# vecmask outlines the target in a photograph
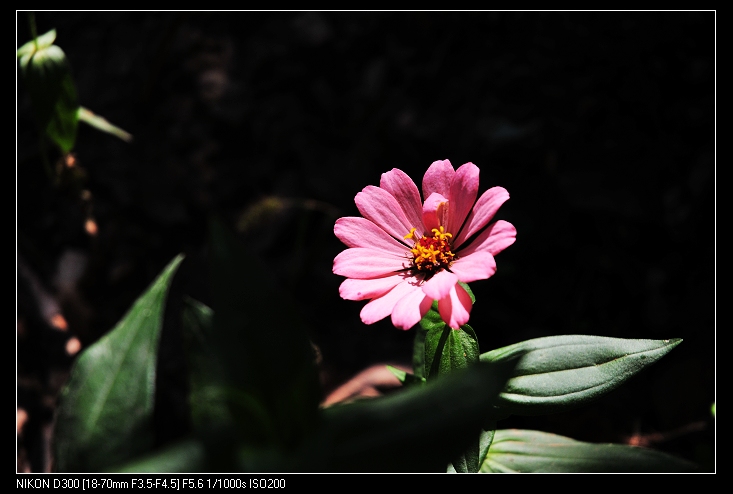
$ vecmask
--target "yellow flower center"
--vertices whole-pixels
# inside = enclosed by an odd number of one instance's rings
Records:
[[[416,228],[411,229],[404,239],[415,239],[415,245],[410,251],[413,256],[412,264],[415,269],[430,276],[441,269],[447,268],[458,258],[451,250],[450,240],[453,234],[445,232],[444,227],[440,225],[439,229],[432,229],[433,237],[424,236],[418,239],[415,234]]]

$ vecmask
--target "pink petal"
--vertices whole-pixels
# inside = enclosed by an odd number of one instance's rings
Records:
[[[448,214],[447,220],[444,224],[447,232],[457,235],[476,200],[479,186],[479,170],[477,166],[472,163],[466,163],[457,169],[452,181],[450,189]]]
[[[353,279],[349,278],[343,281],[339,288],[339,293],[342,298],[348,300],[359,300],[370,299],[382,296],[393,288],[398,284],[405,280],[407,274],[402,273],[395,275],[389,275],[384,277],[367,279]]]
[[[406,330],[411,328],[420,321],[430,308],[433,300],[428,297],[420,290],[415,290],[399,300],[392,311],[391,319],[394,326],[401,329]]]
[[[502,220],[500,220],[492,224],[477,237],[466,247],[459,249],[457,253],[460,257],[465,257],[479,251],[487,252],[495,256],[507,247],[513,244],[516,239],[516,229],[512,224]]]
[[[473,235],[479,231],[489,223],[503,203],[509,199],[509,194],[503,187],[493,187],[483,193],[476,203],[460,233],[454,240],[454,246],[457,248]]]
[[[467,323],[469,319],[472,303],[469,295],[461,285],[456,284],[449,294],[438,302],[438,310],[442,318],[451,329],[459,329],[462,325]]]
[[[418,281],[415,277],[407,279],[382,296],[373,299],[363,307],[360,313],[361,319],[365,324],[372,324],[386,317],[391,314],[395,306],[401,298],[415,291],[419,291]]]
[[[430,237],[432,236],[432,229],[437,229],[439,226],[444,225],[444,219],[447,211],[448,201],[445,197],[438,193],[432,193],[426,200],[423,206],[422,220],[425,226],[425,234]]]
[[[334,274],[344,276],[349,278],[366,279],[379,277],[405,269],[410,265],[406,257],[402,257],[386,253],[382,251],[366,248],[349,248],[338,254],[334,260],[333,269]]]
[[[422,291],[432,300],[439,300],[446,296],[458,281],[458,276],[446,270],[440,271],[422,285]]]
[[[496,264],[493,255],[484,251],[479,251],[462,257],[451,264],[450,269],[457,276],[459,280],[465,283],[469,283],[477,280],[486,279],[494,275],[496,271]]]
[[[423,193],[423,197],[427,198],[433,193],[437,192],[445,197],[449,197],[450,187],[451,183],[455,174],[455,171],[449,160],[440,160],[432,163],[426,172],[423,179],[422,185]]]
[[[404,213],[401,206],[393,196],[385,190],[374,186],[368,186],[355,196],[355,204],[363,216],[377,225],[393,237],[401,241],[410,231],[413,226]]]
[[[402,255],[408,250],[405,245],[399,242],[389,235],[383,230],[368,219],[360,217],[342,217],[337,220],[334,227],[334,233],[343,243],[349,247],[358,247],[378,249],[396,255]]]
[[[388,192],[396,199],[410,224],[417,229],[416,232],[419,236],[423,236],[422,216],[421,212],[422,208],[422,204],[420,194],[417,187],[410,177],[401,170],[395,168],[381,175],[380,187]]]

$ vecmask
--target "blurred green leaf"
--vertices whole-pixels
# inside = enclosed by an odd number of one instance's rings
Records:
[[[55,30],[39,37],[38,47],[32,41],[22,46],[18,51],[21,73],[29,93],[39,127],[59,148],[63,154],[70,152],[75,144],[77,133],[79,104],[70,66],[62,49],[47,41],[55,39]]]
[[[141,295],[115,328],[81,353],[72,368],[69,380],[62,391],[56,417],[54,438],[55,468],[60,472],[83,472],[102,471],[149,451],[153,444],[152,418],[154,405],[155,378],[158,344],[162,323],[166,296],[173,276],[184,256],[180,255],[172,260],[145,293]]]
[[[539,415],[567,410],[587,403],[616,388],[632,376],[657,361],[680,343],[682,339],[659,340],[625,339],[583,335],[566,335],[533,339],[484,353],[479,358],[484,362],[496,362],[508,359],[519,359],[515,372],[502,393],[495,420],[511,415]]]
[[[213,303],[213,330],[211,334],[212,351],[224,369],[230,390],[232,412],[238,423],[243,439],[249,446],[268,445],[288,448],[298,444],[316,425],[320,388],[315,362],[315,354],[305,327],[284,290],[279,288],[272,274],[255,252],[238,242],[219,220],[211,222],[211,271]]]
[[[339,472],[445,472],[447,465],[466,450],[481,435],[481,425],[496,401],[498,394],[512,370],[513,362],[502,362],[498,364],[477,364],[431,380],[423,386],[409,386],[398,392],[379,398],[359,400],[349,404],[333,406],[323,410],[322,428],[301,456],[313,462],[302,466],[304,470]]]
[[[81,106],[78,109],[78,119],[83,122],[101,131],[112,135],[126,142],[130,142],[133,140],[133,136],[124,130],[112,124],[104,118]]]
[[[492,444],[481,468],[481,472],[494,473],[502,472],[517,473],[613,473],[675,473],[694,472],[698,470],[696,465],[670,455],[649,449],[618,444],[600,444],[577,441],[566,437],[537,431],[512,429],[514,430],[497,430]]]
[[[192,423],[194,430],[204,433],[214,427],[224,427],[231,424],[231,418],[227,395],[225,372],[217,357],[211,342],[211,334],[213,330],[213,310],[202,303],[187,297],[184,301],[183,320],[183,336],[189,372],[189,390],[188,402],[190,409]]]
[[[114,473],[185,473],[208,472],[211,470],[206,462],[206,454],[204,446],[196,440],[189,439],[170,445],[159,451],[136,459],[114,469]]]

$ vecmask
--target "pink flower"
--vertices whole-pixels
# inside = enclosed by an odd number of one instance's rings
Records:
[[[390,315],[394,326],[407,330],[419,322],[437,299],[440,316],[449,327],[456,329],[468,321],[472,305],[470,297],[459,281],[466,283],[491,277],[496,271],[494,256],[516,241],[516,230],[512,224],[502,220],[489,224],[499,208],[510,196],[503,187],[494,187],[484,192],[478,200],[479,168],[472,163],[467,163],[455,170],[448,160],[434,161],[425,173],[422,184],[424,203],[414,182],[402,171],[396,168],[381,175],[380,187],[368,186],[355,196],[356,205],[363,217],[343,217],[335,222],[334,233],[348,248],[334,258],[333,273],[346,277],[339,289],[341,297],[348,300],[370,300],[361,311],[361,319],[366,324],[371,324]]]

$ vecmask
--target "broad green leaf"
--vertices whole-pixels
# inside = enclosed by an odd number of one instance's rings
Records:
[[[26,44],[19,51],[21,72],[30,95],[36,118],[40,128],[52,140],[56,143],[62,153],[69,153],[73,148],[76,140],[79,108],[75,86],[71,74],[71,68],[62,49],[55,45],[39,45],[38,49],[28,49]]]
[[[538,473],[613,473],[673,473],[694,472],[698,470],[697,465],[664,453],[649,449],[626,445],[605,443],[588,443],[557,435],[538,431],[516,430],[497,430],[488,453],[482,464],[481,472]]]
[[[431,308],[420,321],[420,325],[425,331],[436,330],[442,329],[446,324],[442,319],[438,311],[438,301],[433,301]]]
[[[55,424],[54,445],[56,468],[59,472],[83,472],[102,471],[146,452],[153,446],[152,415],[153,417],[157,353],[166,297],[173,275],[184,257],[180,255],[173,259],[152,284],[137,300],[128,312],[112,330],[80,354],[71,371],[69,380],[61,393]]]
[[[501,395],[498,412],[492,419],[498,419],[512,414],[521,415],[536,415],[564,411],[587,403],[616,388],[632,376],[657,361],[680,343],[682,339],[659,340],[625,339],[583,335],[566,335],[532,339],[485,353],[480,356],[482,362],[496,362],[508,359],[520,359],[512,376]]]
[[[427,378],[430,373],[434,355],[442,332],[446,328],[446,324],[442,319],[438,310],[438,301],[433,301],[431,307],[425,315],[420,321],[420,326],[417,330],[413,351],[413,370],[416,376],[423,378]],[[469,286],[462,282],[458,282],[467,292],[471,298],[472,302],[475,302],[475,298]],[[469,325],[465,325],[463,329],[468,328],[467,331],[472,335],[474,340],[476,340],[475,334]],[[426,344],[432,346],[426,349]]]
[[[420,321],[420,326],[417,330],[413,352],[413,366],[416,376],[431,379],[444,374],[448,374],[459,369],[464,369],[470,365],[478,362],[479,356],[478,340],[473,329],[467,324],[456,330],[452,329],[443,321],[438,310],[438,302],[434,300],[431,308]],[[477,472],[479,467],[479,445],[476,441],[461,455],[453,459],[452,467],[459,472]],[[471,297],[472,303],[476,300],[467,284],[461,283]]]
[[[495,432],[494,428],[487,430],[482,430],[479,437],[478,448],[478,464],[482,465],[487,455],[493,440]],[[474,473],[480,470],[469,470],[466,464],[462,470],[456,466],[457,461],[455,460],[449,465],[447,471],[449,473],[457,473],[470,472]]]
[[[487,456],[491,446],[495,437],[495,423],[487,430],[485,429],[481,431],[480,439],[479,442],[480,446],[479,455],[479,465],[482,465],[484,461]]]
[[[211,222],[211,266],[213,325],[211,336],[212,350],[226,374],[233,413],[244,439],[252,447],[264,444],[291,447],[296,444],[315,427],[320,396],[320,388],[315,362],[315,354],[308,337],[307,331],[293,304],[256,253],[239,242],[218,220]]]
[[[477,338],[472,328],[467,324],[457,330],[453,330],[444,323],[442,326],[436,325],[426,333],[424,346],[425,352],[425,364],[429,380],[441,375],[446,375],[479,362],[479,348]],[[463,454],[453,459],[453,468],[459,472],[477,472],[479,467],[479,443],[474,441]]]
[[[332,472],[445,472],[446,466],[467,449],[480,435],[484,417],[495,404],[498,393],[512,369],[512,361],[499,364],[477,364],[428,381],[425,386],[409,386],[398,392],[379,398],[359,400],[349,404],[333,406],[323,410],[322,429],[302,455],[314,462],[303,468]]]
[[[78,107],[78,119],[83,122],[101,131],[112,135],[126,142],[130,142],[134,139],[132,135],[120,128],[112,124],[104,118],[83,107]]]
[[[452,372],[457,369],[461,369],[479,361],[479,348],[477,338],[472,328],[466,324],[459,329],[454,330],[445,325],[440,329],[436,328],[427,332],[425,343],[425,363],[428,375],[428,379],[438,375]]]

